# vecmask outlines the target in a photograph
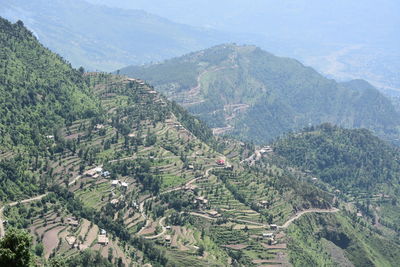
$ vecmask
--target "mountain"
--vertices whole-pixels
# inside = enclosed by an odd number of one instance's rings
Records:
[[[326,3],[316,0],[281,1],[267,0],[254,0],[250,2],[242,0],[222,0],[212,3],[212,9],[208,1],[194,0],[183,1],[179,0],[165,2],[161,0],[146,1],[142,0],[87,0],[93,3],[99,3],[114,7],[120,7],[134,9],[142,9],[177,22],[190,25],[206,27],[221,31],[235,33],[250,33],[252,34],[239,42],[255,44],[265,50],[271,51],[275,54],[298,59],[322,73],[340,81],[361,78],[367,80],[379,89],[383,88],[400,90],[400,80],[398,74],[400,53],[398,49],[400,45],[399,19],[400,5],[397,0],[384,0],[378,3],[373,0],[365,0],[361,7],[358,2],[351,2],[344,0],[336,0]]]
[[[57,0],[49,2],[44,0],[33,1],[21,0],[12,1],[0,0],[0,15],[12,21],[23,20],[27,26],[43,44],[60,54],[77,67],[81,66],[93,70],[97,69],[105,71],[111,71],[130,64],[140,64],[167,58],[210,46],[230,38],[225,34],[212,30],[175,23],[169,20],[148,13],[142,10],[126,10],[96,5],[80,0],[71,0],[67,1]]]
[[[400,248],[397,236],[397,205],[393,196],[369,199],[373,204],[385,200],[377,214],[385,226],[377,226],[371,221],[372,211],[359,218],[351,206],[367,212],[369,206],[356,196],[348,202],[347,196],[335,193],[331,187],[310,182],[310,174],[270,148],[261,149],[252,145],[221,137],[214,138],[210,129],[200,120],[175,103],[168,100],[143,80],[103,73],[90,73],[73,69],[58,56],[43,47],[20,22],[13,24],[1,19],[2,66],[0,80],[2,110],[10,111],[2,131],[23,141],[15,143],[2,137],[3,145],[0,157],[0,265],[59,266],[139,266],[149,264],[153,266],[250,266],[273,263],[300,266],[331,265],[338,260],[359,266],[373,265],[396,265]]]
[[[386,134],[391,137],[395,136],[400,120],[398,114],[388,100],[367,82],[359,80],[343,83],[339,83],[324,77],[311,68],[305,66],[293,59],[277,57],[254,46],[241,46],[230,44],[222,45],[169,60],[157,64],[141,66],[133,66],[122,69],[120,73],[135,77],[140,77],[152,84],[169,98],[183,105],[191,112],[204,120],[213,128],[215,133],[229,133],[247,140],[265,142],[288,131],[299,129],[310,124],[315,125],[325,122],[329,122],[346,127],[359,128],[363,127],[375,130],[380,135]]]

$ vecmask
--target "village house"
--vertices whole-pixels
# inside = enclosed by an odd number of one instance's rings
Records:
[[[119,200],[117,199],[113,199],[109,202],[114,205],[115,205],[119,203]]]
[[[98,235],[98,238],[97,239],[99,244],[104,245],[108,245],[109,241],[108,237],[105,235]]]
[[[82,251],[88,248],[88,245],[80,244],[79,244],[78,248],[81,252]]]
[[[198,203],[202,205],[206,205],[208,202],[209,201],[202,196],[200,196],[195,198],[196,203]]]
[[[271,239],[271,241],[274,237],[274,234],[272,233],[263,233],[262,236],[264,239]]]
[[[207,211],[207,215],[208,213],[211,217],[216,218],[221,216],[218,212],[214,210],[209,210],[211,211]]]
[[[118,180],[112,180],[111,184],[113,185],[111,186],[116,186],[120,184],[120,181]]]
[[[185,185],[183,189],[186,191],[193,191],[198,187],[195,185],[189,184],[191,185]]]
[[[171,244],[171,235],[165,235],[164,240],[167,241],[165,242],[169,244],[170,242]]]
[[[107,233],[105,229],[100,229],[100,234],[102,235],[106,235]]]
[[[76,237],[74,236],[68,236],[65,238],[68,244],[72,247],[76,240]]]
[[[224,159],[220,159],[216,161],[217,165],[222,166],[226,165],[225,164],[225,160]]]
[[[265,208],[268,207],[268,201],[264,200],[260,202],[259,201],[258,206]]]
[[[277,230],[278,228],[279,227],[275,224],[271,224],[270,227],[271,230]]]
[[[96,175],[97,173],[95,169],[96,168],[88,170],[84,173],[84,174],[89,177],[92,177]]]
[[[105,177],[106,177],[110,176],[110,172],[108,171],[104,171],[103,173],[102,171],[102,176]]]
[[[122,187],[127,188],[128,187],[128,183],[124,182],[122,182],[121,185]]]

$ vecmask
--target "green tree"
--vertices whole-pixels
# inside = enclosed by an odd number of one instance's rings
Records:
[[[35,266],[33,259],[34,256],[31,252],[32,239],[30,235],[25,231],[15,229],[11,229],[7,231],[4,238],[0,240],[0,266],[18,267],[31,266]]]

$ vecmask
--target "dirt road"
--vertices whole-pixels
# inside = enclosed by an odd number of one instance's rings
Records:
[[[6,205],[10,206],[14,206],[20,203],[26,203],[34,201],[39,200],[46,196],[49,193],[27,199],[20,201],[19,201],[8,203],[4,205],[0,208],[0,237],[2,237],[5,235],[5,231],[3,221],[3,214],[4,208]]]
[[[292,223],[303,215],[307,213],[334,213],[340,211],[340,210],[336,208],[331,208],[333,209],[312,209],[301,211],[287,221],[281,226],[277,226],[280,228],[282,228],[284,229],[290,226],[291,222]]]

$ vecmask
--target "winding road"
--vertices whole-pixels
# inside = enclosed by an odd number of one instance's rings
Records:
[[[166,218],[167,217],[162,217],[159,222],[159,224],[162,228],[162,232],[159,233],[159,234],[151,236],[146,236],[142,237],[145,239],[155,239],[162,236],[163,235],[164,235],[167,230],[164,224],[164,222]]]
[[[14,206],[20,203],[28,203],[34,201],[39,200],[46,196],[48,193],[41,195],[27,199],[19,201],[8,203],[7,203],[0,208],[0,238],[3,237],[4,237],[5,233],[4,225],[3,216],[4,207],[7,205],[10,206]]]
[[[305,210],[298,212],[295,216],[291,218],[287,221],[281,226],[278,226],[278,228],[282,228],[284,229],[289,227],[291,223],[298,219],[303,215],[309,213],[334,213],[340,211],[340,210],[336,208],[331,208],[333,209],[313,209]]]

